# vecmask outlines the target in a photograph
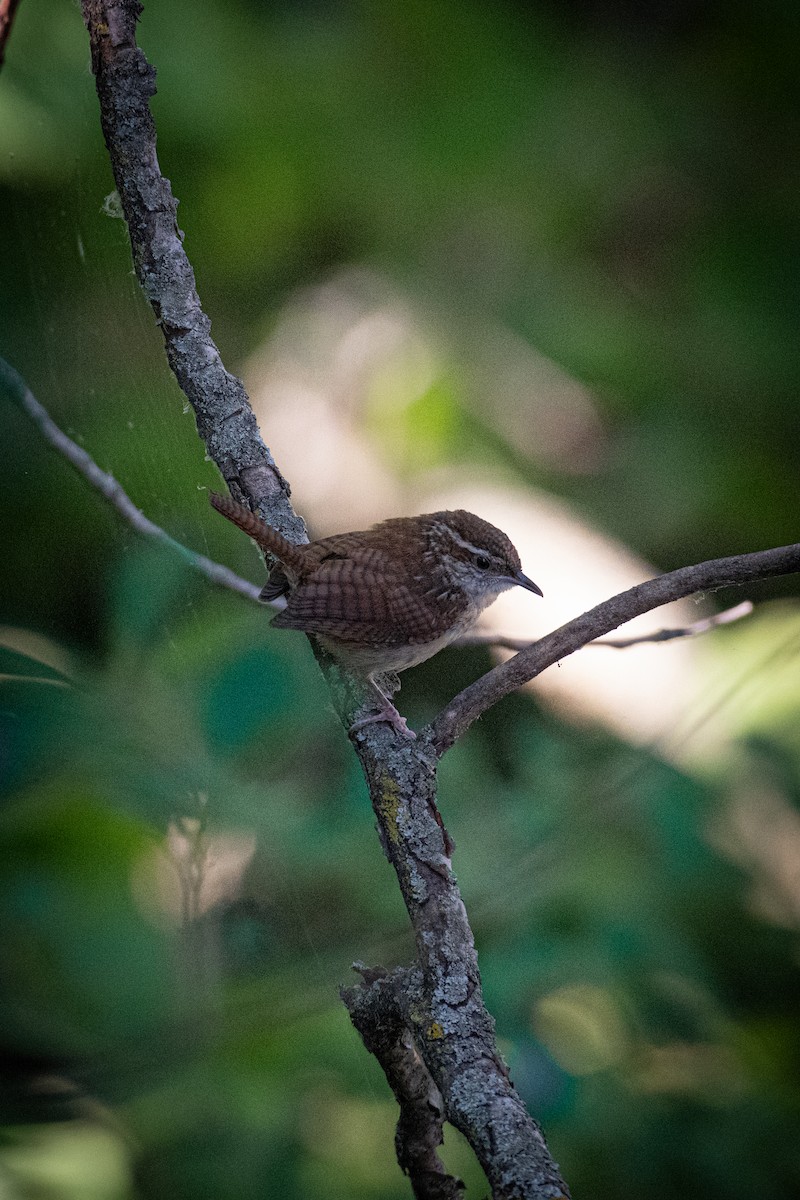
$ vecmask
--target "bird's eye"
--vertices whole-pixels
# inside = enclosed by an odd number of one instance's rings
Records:
[[[475,559],[475,563],[478,568],[482,570],[488,570],[491,565],[490,559],[484,555],[478,555]]]

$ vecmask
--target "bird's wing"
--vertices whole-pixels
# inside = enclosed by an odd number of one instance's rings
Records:
[[[435,616],[426,597],[415,590],[384,561],[375,556],[375,561],[355,561],[350,558],[329,557],[290,594],[286,608],[275,617],[272,623],[275,627],[296,629],[350,641],[368,641],[376,645],[392,646],[410,642],[426,641],[435,635]]]

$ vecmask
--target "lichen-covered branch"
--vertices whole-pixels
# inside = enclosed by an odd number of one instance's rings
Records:
[[[161,174],[156,151],[156,132],[148,101],[155,92],[155,72],[136,43],[136,25],[143,8],[137,0],[82,0],[83,17],[88,30],[103,131],[122,208],[128,226],[136,274],[163,333],[169,364],[195,412],[199,434],[234,494],[250,503],[261,515],[295,541],[307,541],[303,524],[290,505],[290,488],[263,442],[243,384],[225,369],[210,333],[210,321],[202,309],[176,218],[177,203],[168,181]]]
[[[443,1097],[446,1117],[470,1142],[490,1182],[495,1200],[550,1200],[570,1194],[549,1152],[540,1128],[525,1109],[496,1046],[493,1021],[484,1004],[474,942],[461,895],[450,865],[451,846],[436,807],[436,756],[430,743],[423,739],[402,746],[386,726],[367,737],[357,732],[354,739],[367,780],[385,852],[397,875],[415,935],[418,973],[411,973],[417,983],[406,1000],[407,1021],[418,1050]]]
[[[405,1015],[412,990],[411,970],[399,967],[391,974],[382,968],[369,969],[359,964],[353,965],[362,977],[361,984],[341,990],[341,997],[366,1048],[379,1062],[400,1107],[395,1140],[398,1163],[408,1176],[417,1200],[457,1200],[463,1190],[463,1182],[447,1172],[436,1150],[443,1142],[444,1105],[442,1096],[419,1053]]]

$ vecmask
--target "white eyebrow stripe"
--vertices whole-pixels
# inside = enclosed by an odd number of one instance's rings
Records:
[[[477,547],[471,543],[460,538],[457,534],[453,533],[453,540],[459,545],[468,551],[476,555],[485,555],[489,553],[487,550]]]
[[[443,523],[438,526],[441,532],[446,532],[456,544],[474,555],[491,555],[491,557],[495,557],[492,553],[485,548],[480,548],[462,538],[452,527],[447,524]]]

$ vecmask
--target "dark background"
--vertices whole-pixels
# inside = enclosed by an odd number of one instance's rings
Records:
[[[274,365],[310,357],[323,391],[340,360],[317,352],[371,313],[386,312],[403,334],[385,359],[370,350],[357,397],[339,403],[375,475],[344,477],[318,496],[301,477],[294,496],[317,534],[345,521],[349,492],[405,502],[438,481],[487,480],[516,494],[547,495],[560,512],[662,569],[798,540],[798,186],[796,5],[463,3],[273,3],[172,0],[146,6],[139,40],[158,71],[159,159],[180,201],[179,220],[223,358],[256,392]],[[147,547],[41,440],[26,417],[2,397],[2,528],[0,988],[3,1070],[0,1181],[12,1197],[390,1198],[409,1194],[391,1153],[395,1105],[336,997],[354,959],[392,964],[413,951],[397,890],[380,852],[360,775],[304,640],[269,632],[264,613],[212,588],[167,552]],[[506,700],[473,729],[442,765],[442,801],[502,1048],[577,1197],[791,1197],[800,1191],[798,981],[800,902],[800,615],[794,578],[751,588],[757,615],[707,638],[692,663],[702,686],[684,721],[698,733],[691,754],[665,751],[522,695]],[[0,81],[0,349],[62,426],[174,537],[261,580],[253,549],[208,511],[206,488],[219,485],[164,361],[158,332],[132,274],[125,226],[102,209],[113,185],[101,136],[85,33],[75,4],[22,0]],[[399,702],[415,724],[489,665],[482,651],[450,651],[409,675]],[[444,1154],[477,1200],[486,1188],[466,1146],[451,1132]],[[261,428],[282,464],[279,429],[264,408]],[[526,371],[549,363],[535,387]]]

